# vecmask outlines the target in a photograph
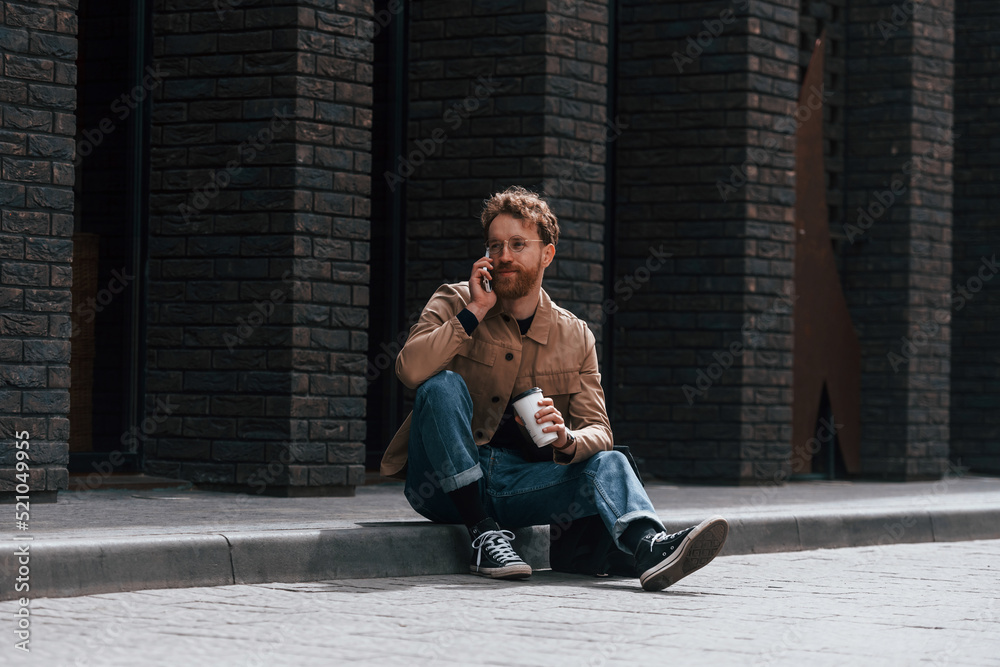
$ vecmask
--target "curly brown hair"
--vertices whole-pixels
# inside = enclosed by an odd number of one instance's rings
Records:
[[[485,240],[489,240],[489,229],[492,222],[498,215],[505,213],[519,219],[534,222],[537,227],[540,238],[547,244],[557,244],[559,236],[559,225],[556,217],[547,204],[539,195],[520,186],[512,186],[501,192],[496,193],[484,201],[484,207],[481,213],[481,220]]]

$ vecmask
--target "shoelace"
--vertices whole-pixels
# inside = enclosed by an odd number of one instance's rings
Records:
[[[510,543],[515,537],[512,531],[506,530],[489,530],[476,537],[472,544],[472,548],[477,550],[477,556],[476,567],[479,568],[481,560],[483,547],[488,549],[491,557],[503,564],[511,560],[520,560]]]
[[[677,537],[686,531],[682,530],[668,535],[665,531],[661,531],[655,534],[650,541],[650,551],[653,551],[657,542],[667,541]]]

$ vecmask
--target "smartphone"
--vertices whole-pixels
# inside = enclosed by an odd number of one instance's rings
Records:
[[[488,293],[492,291],[491,286],[491,282],[487,279],[483,277],[482,283],[484,290]],[[485,257],[488,258],[490,257],[489,249],[487,248],[485,253]]]

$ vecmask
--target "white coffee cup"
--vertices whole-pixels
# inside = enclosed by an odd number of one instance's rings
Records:
[[[558,440],[558,432],[543,432],[541,428],[555,424],[552,422],[545,422],[540,424],[535,418],[535,414],[540,409],[538,402],[544,398],[541,388],[534,387],[514,397],[513,402],[514,411],[520,416],[534,443],[541,448]]]

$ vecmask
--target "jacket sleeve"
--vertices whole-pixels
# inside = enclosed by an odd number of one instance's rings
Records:
[[[411,329],[407,340],[397,357],[395,367],[397,376],[405,386],[414,389],[430,377],[442,370],[451,362],[461,345],[471,338],[456,315],[468,304],[466,298],[457,290],[455,285],[442,285],[435,293],[424,308],[418,321]]]
[[[613,449],[613,436],[607,414],[596,349],[596,340],[592,332],[584,325],[586,349],[580,368],[581,391],[571,396],[569,404],[569,415],[564,417],[566,424],[576,438],[575,451],[572,456],[564,454],[553,448],[553,459],[555,463],[562,464],[574,463],[588,459],[595,453]]]

